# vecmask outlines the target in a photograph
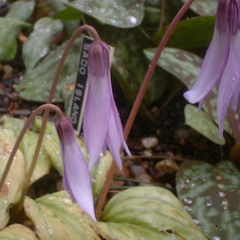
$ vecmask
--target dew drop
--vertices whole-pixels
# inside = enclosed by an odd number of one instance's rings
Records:
[[[126,22],[130,24],[136,24],[137,22],[137,21],[136,17],[132,16],[128,16],[127,18],[126,16]]]
[[[191,198],[187,197],[185,199],[184,197],[184,202],[187,204],[192,204],[193,200]]]
[[[115,19],[111,19],[109,20],[111,24],[116,24],[116,20]]]
[[[193,218],[192,221],[196,224],[198,225],[200,223],[199,219],[195,218]]]
[[[220,240],[222,239],[218,236],[214,236],[213,239],[214,240]]]
[[[222,202],[223,208],[224,210],[228,210],[228,200],[224,199]]]
[[[226,197],[226,193],[222,191],[220,191],[219,194],[220,197],[222,198]]]
[[[207,207],[211,207],[212,206],[212,202],[210,201],[209,200],[206,204]]]
[[[184,206],[185,209],[190,212],[192,211],[192,207],[188,206]]]

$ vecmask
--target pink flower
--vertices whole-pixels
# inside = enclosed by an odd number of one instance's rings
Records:
[[[98,161],[100,153],[105,151],[108,147],[119,169],[122,170],[122,164],[120,154],[121,145],[130,156],[130,153],[124,139],[121,121],[119,115],[114,99],[112,91],[110,72],[109,52],[109,48],[103,41],[94,41],[91,45],[89,49],[88,72],[88,92],[86,100],[86,103],[83,120],[83,128],[84,140],[90,156],[89,169]]]
[[[81,209],[86,213],[95,221],[96,221],[94,210],[93,198],[92,194],[91,183],[91,179],[88,167],[80,148],[75,136],[71,121],[67,117],[61,119],[56,122],[56,126],[57,132],[59,136],[62,155],[64,172],[63,175],[63,185],[65,189],[69,194],[74,202],[77,202]]]
[[[234,109],[236,110],[240,87],[240,46],[239,23],[240,0],[219,0],[216,19],[214,34],[201,68],[197,80],[192,89],[184,93],[184,97],[191,103],[200,103],[200,107],[202,106],[205,98],[215,85],[218,85],[218,91],[217,106],[219,131],[222,136],[223,128],[223,123],[226,113],[228,107],[231,102]]]

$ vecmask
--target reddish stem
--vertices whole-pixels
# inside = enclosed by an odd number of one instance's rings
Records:
[[[155,70],[157,63],[158,60],[163,49],[167,43],[170,37],[176,26],[180,20],[194,0],[188,0],[182,7],[174,18],[170,24],[156,50],[155,55],[147,71],[139,91],[131,111],[125,127],[124,130],[124,138],[127,140],[130,131],[136,116],[138,112],[144,96],[146,92],[148,85]],[[117,169],[117,167],[114,161],[110,169],[106,178],[105,184],[101,193],[98,200],[95,210],[96,215],[97,219],[99,219],[101,215],[102,209],[105,203],[107,194],[110,186],[111,181]]]
[[[57,112],[61,118],[65,116],[63,114],[62,112],[57,106],[50,104],[46,104],[42,105],[36,109],[34,111],[30,116],[25,124],[18,137],[12,150],[6,166],[4,170],[3,174],[0,181],[0,192],[1,192],[3,185],[5,181],[10,168],[13,161],[14,157],[25,134],[33,120],[37,114],[43,110],[50,109],[51,109]]]
[[[64,65],[65,61],[65,60],[72,45],[74,41],[78,36],[78,35],[84,31],[89,31],[92,35],[95,41],[100,39],[100,38],[97,32],[92,26],[88,25],[82,25],[75,31],[69,40],[65,48],[57,68],[55,76],[53,81],[52,84],[47,102],[48,103],[52,103],[56,89],[58,81],[60,77],[61,71]],[[49,115],[49,111],[47,109],[44,113],[42,123],[40,130],[37,144],[35,150],[33,158],[30,169],[27,175],[25,183],[25,188],[29,187],[28,186],[28,182],[26,181],[30,181],[30,178],[35,167],[40,150],[42,143],[46,127],[47,121]]]
[[[188,0],[181,8],[174,18],[170,24],[163,37],[159,44],[151,63],[146,73],[143,81],[135,101],[131,111],[124,129],[124,136],[126,140],[132,127],[134,121],[141,105],[148,86],[157,65],[158,60],[163,49],[166,45],[177,24],[188,9],[194,0]]]

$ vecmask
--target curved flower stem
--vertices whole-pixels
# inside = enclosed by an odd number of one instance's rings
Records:
[[[70,49],[71,48],[74,41],[79,35],[81,33],[84,31],[89,31],[92,35],[95,41],[100,39],[100,38],[97,32],[92,26],[88,25],[82,25],[75,31],[69,40],[65,48],[61,58],[58,65],[52,85],[50,91],[47,103],[52,103],[56,89],[59,78],[67,56]],[[46,110],[44,113],[41,128],[39,134],[38,140],[31,165],[28,175],[26,176],[25,187],[26,188],[28,187],[32,173],[35,167],[40,150],[42,143],[46,127],[47,121],[49,114],[49,110]]]
[[[159,44],[151,63],[146,73],[139,91],[131,111],[124,129],[124,136],[126,140],[132,127],[132,126],[140,107],[150,81],[157,65],[158,60],[163,49],[166,45],[177,24],[188,9],[194,0],[188,0],[181,8],[174,18],[170,24],[163,37]]]
[[[168,41],[176,26],[180,20],[194,0],[188,0],[181,8],[174,18],[170,24],[163,37],[159,44],[151,63],[146,73],[143,81],[135,101],[131,111],[124,129],[124,137],[126,141],[136,116],[138,112],[145,94],[148,86],[156,67],[157,63],[158,60],[163,49],[166,45]],[[99,219],[101,215],[102,209],[105,203],[107,194],[110,186],[111,181],[114,175],[117,170],[117,167],[114,161],[107,175],[105,184],[102,191],[100,195],[96,206],[96,211],[95,209],[97,219]]]
[[[34,111],[30,116],[25,124],[18,137],[12,150],[7,163],[0,181],[0,192],[1,192],[3,185],[5,181],[10,168],[13,161],[14,157],[25,134],[33,120],[37,114],[43,110],[49,109],[47,110],[53,110],[57,112],[61,119],[64,116],[62,112],[57,106],[50,104],[45,104],[43,105],[42,105],[36,109]]]

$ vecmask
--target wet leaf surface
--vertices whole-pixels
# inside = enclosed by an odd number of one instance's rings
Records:
[[[240,206],[239,202],[240,196],[240,192],[239,188],[240,182],[240,174],[233,164],[229,161],[225,161],[218,163],[215,167],[207,163],[195,161],[186,161],[181,166],[177,175],[177,187],[178,195],[188,211],[192,216],[195,223],[212,239],[228,239],[235,240],[239,239],[240,213]]]
[[[125,28],[129,28],[138,26],[141,22],[143,18],[144,14],[144,0],[122,0],[120,1],[116,0],[102,1],[90,0],[86,1],[76,0],[72,1],[66,0],[62,0],[62,2],[70,6],[80,10],[82,12],[96,18],[102,22],[108,24],[118,27]]]
[[[100,239],[96,230],[94,226],[94,222],[81,210],[77,204],[73,204],[69,196],[65,191],[61,191],[56,193],[47,195],[36,200],[35,201],[27,197],[25,198],[24,207],[26,213],[29,218],[33,221],[37,235],[38,235],[40,240],[54,239],[61,240],[71,239],[72,240],[96,240]]]
[[[64,48],[66,44],[64,44],[58,47],[53,51],[46,57],[35,67],[30,70],[25,74],[23,79],[19,85],[17,89],[21,97],[27,100],[32,100],[40,102],[44,102],[48,99],[49,92],[56,70],[59,60],[61,57]],[[79,54],[80,49],[81,45],[81,41],[76,40],[73,45],[70,51],[63,68],[61,74],[55,95],[54,96],[54,102],[61,102],[68,99],[70,93],[71,85],[75,83],[77,74],[77,70]]]
[[[61,21],[59,20],[53,20],[52,18],[46,17],[42,18],[35,23],[33,31],[30,35],[26,42],[24,42],[23,49],[23,55],[24,61],[27,71],[31,70],[37,64],[39,60],[43,58],[49,53],[50,49],[50,44],[52,40],[53,37],[63,29],[63,25]]]

